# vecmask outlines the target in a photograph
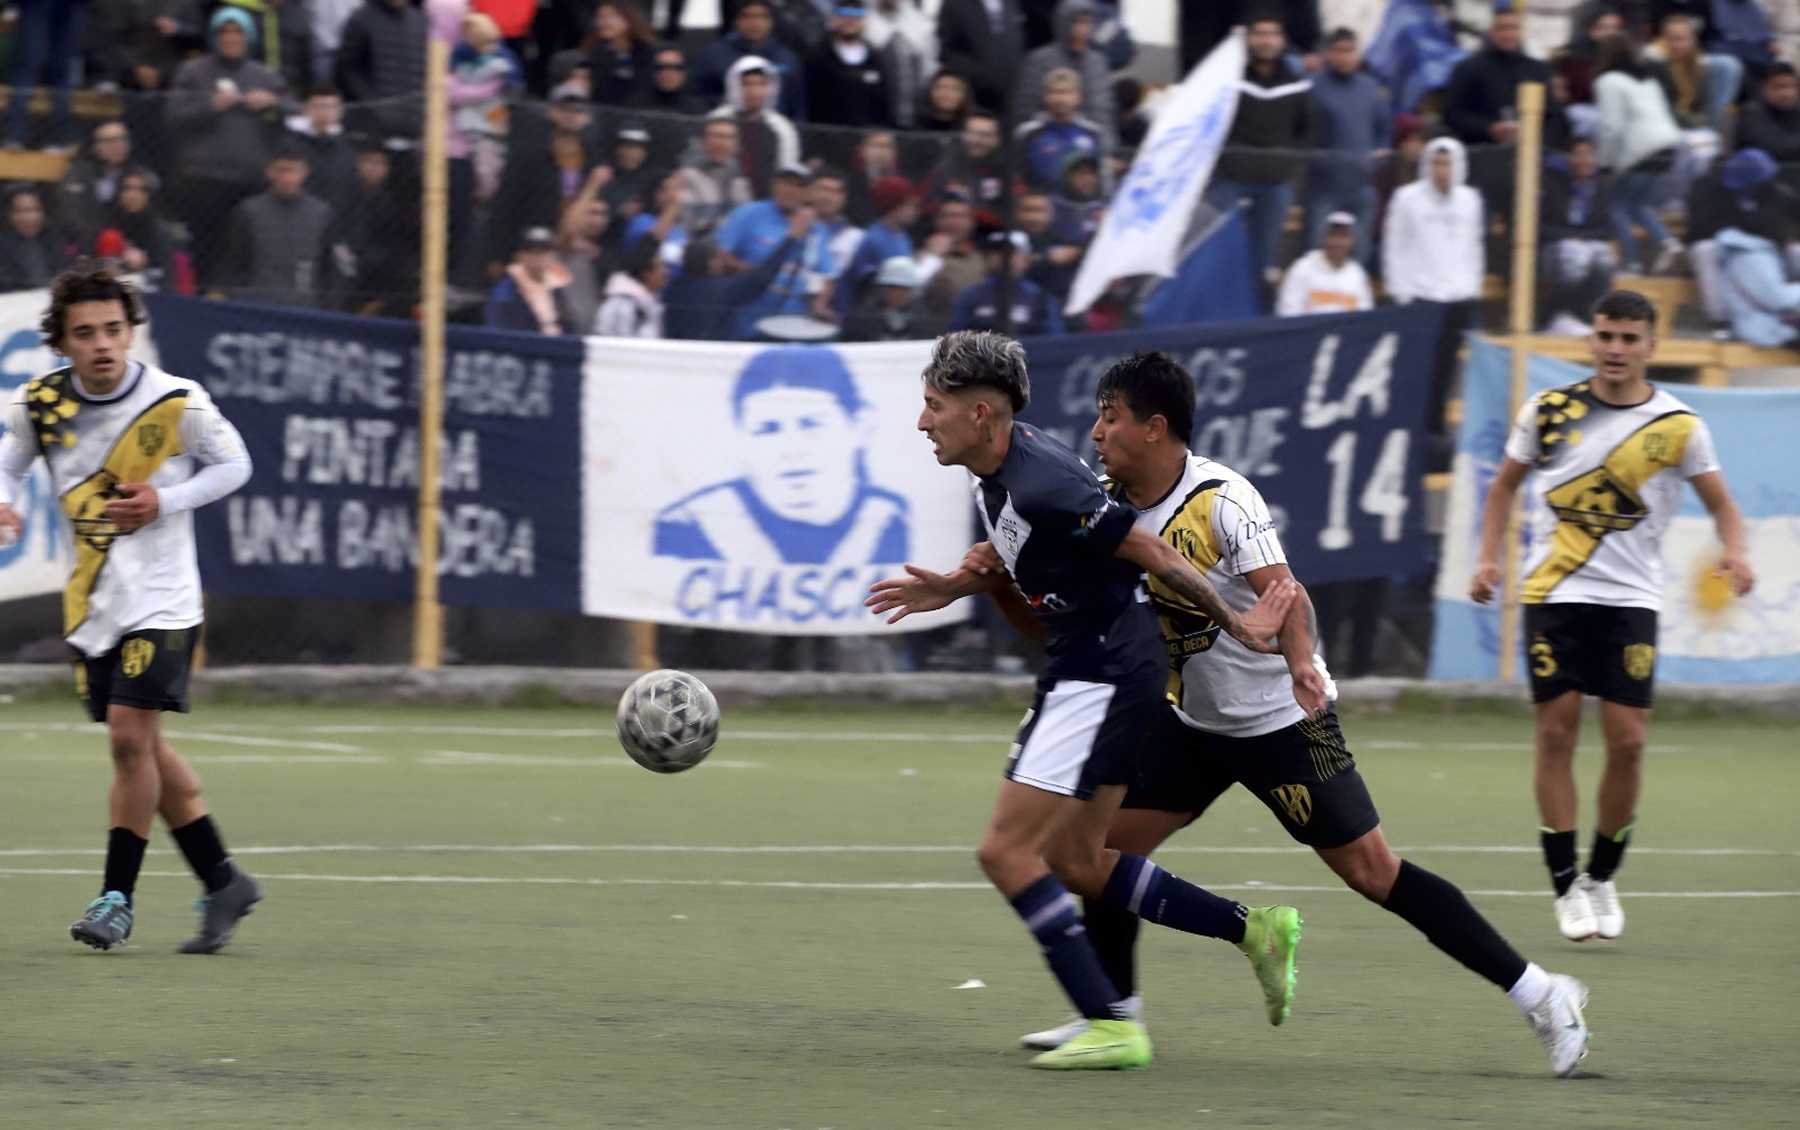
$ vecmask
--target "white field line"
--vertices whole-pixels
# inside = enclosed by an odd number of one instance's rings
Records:
[[[451,750],[437,750],[421,756],[418,763],[432,767],[497,766],[598,768],[639,767],[627,757],[521,755]],[[738,770],[767,768],[764,762],[709,758],[703,765],[714,768]]]
[[[233,854],[279,856],[325,854],[465,854],[469,855],[600,854],[725,855],[970,855],[973,849],[966,845],[888,844],[706,845],[688,844],[454,844],[337,844],[233,847]],[[1175,845],[1161,848],[1159,854],[1276,856],[1313,854],[1311,848],[1289,845]],[[1796,857],[1800,851],[1745,848],[1666,848],[1633,846],[1630,854],[1696,857]],[[1418,845],[1393,849],[1402,854],[1539,854],[1537,845]],[[0,848],[0,858],[101,856],[104,850],[86,846],[66,848],[37,847]]]
[[[989,883],[964,881],[820,881],[651,878],[523,877],[464,875],[361,875],[314,873],[258,873],[259,880],[368,884],[719,888],[895,892],[992,891]],[[1633,890],[1630,898],[1703,899],[1763,899],[1800,897],[1799,890],[1650,891]],[[1207,884],[1214,891],[1265,891],[1299,893],[1353,893],[1343,886],[1255,883]],[[0,868],[0,877],[62,877],[91,875],[91,869],[59,868]],[[1464,892],[1475,897],[1543,897],[1543,890],[1481,889]],[[140,874],[156,878],[189,878],[188,871],[147,871]]]

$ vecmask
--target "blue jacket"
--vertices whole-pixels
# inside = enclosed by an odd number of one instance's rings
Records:
[[[1734,335],[1748,344],[1765,347],[1784,347],[1800,337],[1800,282],[1788,281],[1781,249],[1767,239],[1730,226],[1716,235],[1723,283],[1721,302],[1730,320]]]
[[[714,276],[684,272],[669,283],[664,295],[665,314],[664,338],[676,340],[731,340],[738,329],[739,310],[762,296],[797,246],[798,241],[788,239],[758,267],[735,275]]]
[[[1308,184],[1310,194],[1351,192],[1370,182],[1372,153],[1390,146],[1392,139],[1392,116],[1386,92],[1372,75],[1359,71],[1343,78],[1328,68],[1313,77],[1311,91],[1314,134],[1313,178]]]

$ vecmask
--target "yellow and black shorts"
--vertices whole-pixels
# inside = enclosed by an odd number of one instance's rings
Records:
[[[114,704],[151,710],[188,712],[188,685],[194,647],[199,633],[199,627],[176,629],[145,629],[127,633],[112,650],[98,657],[79,657],[75,662],[76,689],[90,718],[97,723],[106,721],[108,705]]]
[[[1652,706],[1658,625],[1656,610],[1580,603],[1525,605],[1524,616],[1525,664],[1530,677],[1533,702],[1547,702],[1572,691],[1627,706],[1647,709]]]

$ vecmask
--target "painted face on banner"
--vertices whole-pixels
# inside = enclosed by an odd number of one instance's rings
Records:
[[[747,477],[760,500],[785,519],[826,526],[844,516],[855,499],[858,485],[857,459],[863,440],[857,417],[846,411],[837,396],[825,390],[777,387],[746,396],[742,404],[741,421]]]

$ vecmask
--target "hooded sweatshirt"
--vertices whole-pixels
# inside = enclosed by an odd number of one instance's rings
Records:
[[[250,184],[260,182],[280,127],[282,102],[264,111],[253,111],[240,102],[221,112],[212,108],[212,99],[220,89],[234,89],[240,96],[263,90],[284,99],[287,92],[283,80],[250,57],[255,51],[255,26],[245,13],[226,8],[214,14],[209,26],[209,42],[216,52],[183,62],[172,81],[166,108],[170,128],[180,147],[177,167],[181,177],[208,179]],[[229,21],[242,29],[249,40],[244,58],[229,62],[216,54],[217,30]]]
[[[783,166],[799,162],[801,153],[798,133],[791,121],[774,107],[780,104],[783,80],[770,61],[759,56],[747,55],[732,64],[726,75],[726,103],[710,115],[735,118],[740,128],[740,160],[755,197],[767,196],[774,171]],[[741,78],[745,72],[756,69],[768,72],[770,87],[765,107],[754,120],[745,115]]]
[[[790,118],[805,119],[805,108],[803,75],[799,57],[772,35],[760,43],[753,44],[734,31],[721,37],[703,52],[695,66],[694,83],[696,90],[707,99],[730,98],[729,77],[734,65],[749,56],[761,57],[779,76],[779,96],[771,95],[771,105]]]
[[[1731,323],[1734,335],[1748,344],[1765,347],[1785,347],[1800,338],[1800,282],[1788,281],[1781,248],[1766,236],[1730,226],[1716,235],[1723,286],[1721,302]]]
[[[1383,239],[1383,277],[1387,289],[1397,300],[1464,301],[1478,298],[1485,273],[1483,207],[1479,193],[1467,184],[1467,158],[1463,145],[1450,137],[1431,140],[1421,153],[1419,179],[1398,189],[1389,204]],[[1452,187],[1448,193],[1440,192],[1430,178],[1430,166],[1435,153],[1449,153],[1453,162]]]
[[[1100,125],[1103,142],[1109,152],[1116,135],[1116,114],[1108,61],[1093,39],[1101,27],[1102,17],[1091,0],[1061,0],[1054,13],[1056,41],[1028,52],[1024,57],[1014,89],[1011,109],[1015,120],[1029,119],[1042,109],[1042,88],[1045,77],[1058,67],[1074,70],[1082,79],[1082,99],[1078,114]],[[1076,18],[1085,15],[1090,19],[1090,47],[1078,54],[1071,49],[1071,28]]]
[[[663,335],[663,303],[639,279],[622,271],[616,271],[607,280],[604,299],[595,317],[592,333],[602,336],[660,339]]]

